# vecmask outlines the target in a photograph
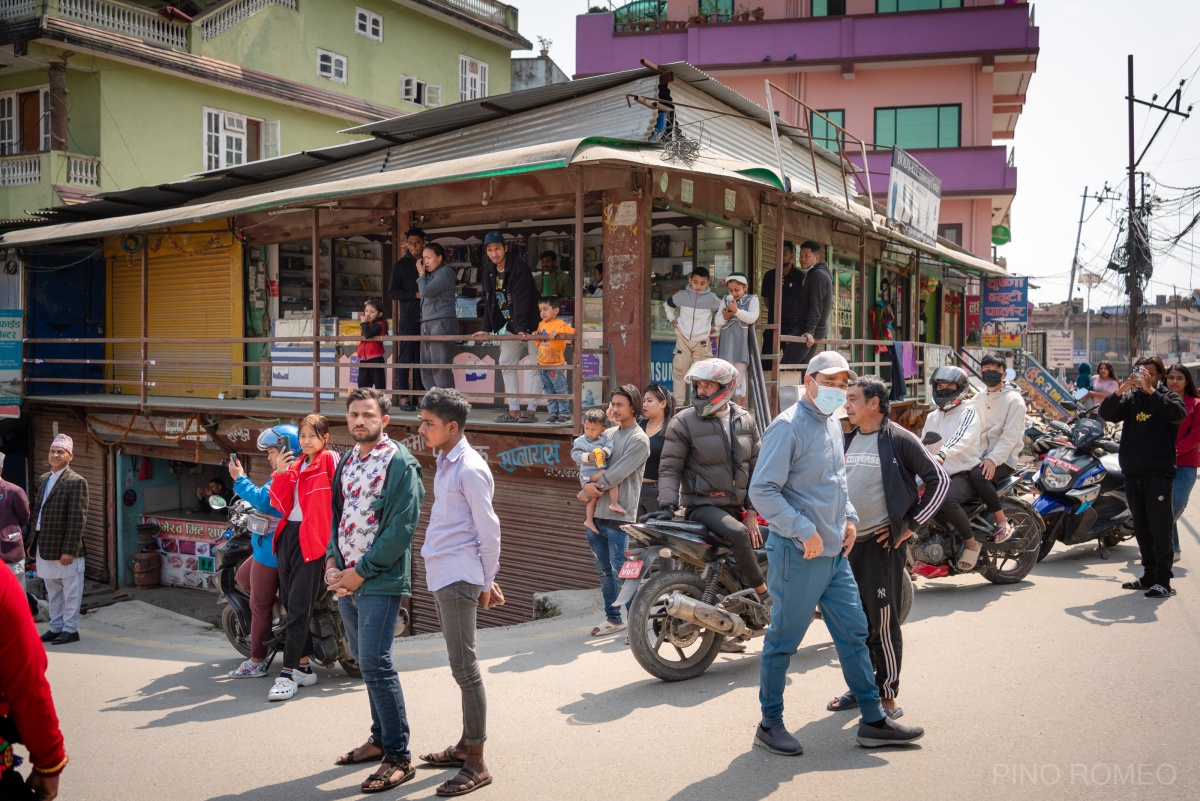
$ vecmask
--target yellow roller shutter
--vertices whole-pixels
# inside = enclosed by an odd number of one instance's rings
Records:
[[[145,245],[149,250],[148,277],[148,356],[154,363],[148,367],[149,395],[215,397],[220,391],[236,398],[242,391],[230,389],[230,385],[243,383],[243,369],[228,363],[242,360],[243,346],[212,341],[242,336],[242,247],[229,235],[184,230],[167,235],[149,234]],[[111,279],[109,332],[113,338],[136,338],[140,336],[141,314],[141,254],[127,255],[112,238],[106,246]],[[137,393],[140,374],[136,364],[113,366],[113,377],[123,393]],[[115,359],[139,359],[138,344],[117,344],[111,348]],[[182,338],[190,341],[155,344],[155,338]]]

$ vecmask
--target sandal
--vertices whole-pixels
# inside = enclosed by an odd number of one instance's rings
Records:
[[[393,789],[414,777],[416,773],[409,762],[401,762],[398,756],[385,756],[377,769],[361,783],[360,790],[364,793],[377,793]]]
[[[841,696],[832,700],[827,705],[827,711],[846,711],[858,708],[859,704],[856,695],[852,692],[848,691]]]
[[[958,565],[959,572],[968,572],[975,569],[978,560],[982,549],[977,549],[973,550],[965,547],[959,558]]]
[[[621,622],[606,621],[602,626],[593,627],[589,635],[593,637],[605,636],[618,633],[626,628],[625,623]]]
[[[458,758],[454,756],[455,746],[450,746],[440,752],[421,755],[418,758],[424,763],[434,767],[443,768],[464,766],[464,760]]]
[[[443,797],[450,797],[464,795],[492,783],[493,779],[490,774],[482,777],[469,768],[463,766],[456,775],[436,788],[436,795]]]
[[[1135,580],[1123,583],[1122,585],[1122,589],[1131,590],[1137,590],[1148,589],[1149,585],[1145,584],[1141,579],[1135,579]]]
[[[1006,522],[1001,527],[997,528],[993,538],[993,542],[998,544],[1008,541],[1012,536],[1012,527]]]
[[[371,762],[381,759],[383,755],[383,751],[372,735],[365,743],[338,757],[335,761],[335,766],[348,766]],[[376,753],[368,756],[356,757],[354,756],[368,746],[376,749]]]

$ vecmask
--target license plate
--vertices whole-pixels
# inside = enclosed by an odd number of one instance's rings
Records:
[[[629,560],[624,563],[618,574],[618,578],[623,579],[637,579],[640,575],[643,564],[643,560]]]

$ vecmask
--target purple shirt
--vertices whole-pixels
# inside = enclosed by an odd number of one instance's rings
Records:
[[[486,588],[490,587],[499,570],[500,539],[500,523],[492,507],[494,481],[486,462],[463,437],[453,449],[437,456],[434,480],[434,499],[421,551],[425,564],[427,587],[432,592],[462,580]]]

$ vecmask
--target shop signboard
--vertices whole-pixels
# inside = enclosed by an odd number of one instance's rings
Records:
[[[1021,348],[1022,336],[1028,322],[1028,288],[1027,279],[1023,277],[985,279],[980,310],[981,329],[981,346],[985,348]]]
[[[1051,372],[1026,352],[1024,356],[1025,366],[1022,372],[1022,376],[1032,389],[1054,412],[1064,419],[1071,416],[1071,412],[1064,407],[1065,403],[1074,403],[1063,386],[1057,382]]]
[[[24,312],[20,309],[0,309],[0,417],[18,417],[21,400],[21,352]]]
[[[893,147],[892,162],[889,178],[888,207],[888,221],[904,225],[909,236],[931,245],[936,243],[940,208],[941,181],[907,152],[897,147]]]
[[[1051,368],[1069,368],[1074,366],[1074,352],[1073,347],[1074,341],[1073,332],[1069,330],[1046,332],[1046,344],[1047,366]]]
[[[216,550],[226,529],[225,522],[149,515],[145,515],[140,522],[159,526],[159,533],[157,538],[158,550],[162,560],[162,571],[161,582],[166,585],[209,590],[218,590],[216,579]]]

